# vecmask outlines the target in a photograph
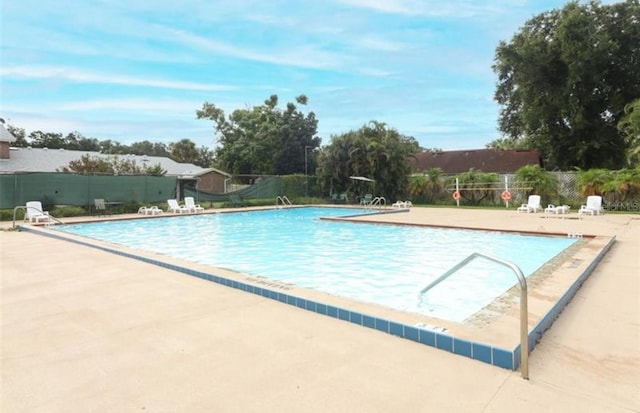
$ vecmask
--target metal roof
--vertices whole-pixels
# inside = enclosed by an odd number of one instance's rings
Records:
[[[12,142],[16,141],[16,139],[5,127],[1,122],[0,125],[0,142]]]
[[[158,164],[167,171],[166,175],[171,176],[190,177],[195,177],[212,170],[211,168],[207,169],[188,163],[179,163],[165,157],[161,157],[141,155],[124,155],[102,154],[98,152],[86,151],[75,151],[60,149],[34,148],[10,148],[10,155],[9,159],[0,159],[0,173],[57,172],[63,168],[68,166],[71,161],[77,160],[86,155],[93,157],[111,158],[116,157],[122,160],[135,161],[136,165],[141,166],[145,165],[152,166]]]
[[[477,149],[475,150],[461,150],[438,152],[425,152],[417,154],[414,161],[414,170],[417,172],[425,171],[432,168],[440,168],[444,173],[453,174],[468,172],[472,168],[478,171],[498,173],[514,173],[521,167],[525,165],[538,165],[543,166],[539,152],[535,150],[510,150],[488,149]]]

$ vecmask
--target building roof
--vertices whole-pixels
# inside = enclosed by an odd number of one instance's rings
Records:
[[[5,127],[3,123],[0,123],[0,142],[11,142],[9,143],[16,141],[16,139]]]
[[[161,157],[141,155],[124,155],[102,154],[98,152],[88,151],[76,151],[61,149],[33,148],[11,148],[10,150],[10,155],[9,159],[0,159],[0,173],[54,172],[57,172],[63,168],[68,166],[71,161],[77,160],[86,155],[93,157],[111,158],[116,157],[123,160],[134,161],[136,165],[141,166],[145,165],[152,166],[158,164],[167,171],[166,176],[195,177],[212,170],[207,169],[188,163],[179,163],[165,157]]]
[[[535,150],[511,150],[489,149],[477,149],[475,150],[464,150],[433,152],[423,152],[416,155],[413,162],[414,166],[414,171],[419,172],[434,168],[440,168],[444,173],[453,174],[468,172],[470,169],[490,173],[514,173],[521,167],[527,165],[538,165],[543,166],[539,152]]]

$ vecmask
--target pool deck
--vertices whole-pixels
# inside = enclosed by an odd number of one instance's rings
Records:
[[[554,217],[510,211],[445,208],[413,208],[408,212],[380,215],[374,220],[397,223],[412,223],[487,229],[616,236],[615,244],[530,355],[529,380],[522,380],[519,371],[510,371],[237,290],[107,252],[27,232],[0,231],[1,357],[0,412],[219,412],[397,412],[401,411],[502,412],[640,412],[640,215],[610,214],[577,218],[576,214]]]

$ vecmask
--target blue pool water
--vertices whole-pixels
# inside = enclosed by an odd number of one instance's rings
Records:
[[[528,276],[576,241],[569,238],[525,235],[512,233],[374,224],[365,224],[325,221],[318,218],[364,213],[360,210],[310,207],[200,215],[56,226],[57,230],[195,262],[221,267],[379,305],[454,321],[462,321],[474,314],[517,283],[512,271],[487,260],[476,260],[421,297],[419,293],[425,286],[473,252],[479,252],[513,262]]]

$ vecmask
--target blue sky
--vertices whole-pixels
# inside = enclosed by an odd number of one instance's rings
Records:
[[[544,11],[560,8],[567,2],[514,0],[327,0],[317,1],[119,0],[3,1],[0,7],[1,30],[0,67],[0,116],[13,125],[26,129],[27,134],[34,130],[67,134],[73,131],[101,140],[110,139],[126,144],[144,140],[169,143],[185,138],[211,148],[217,142],[211,121],[195,119],[195,111],[208,101],[228,112],[259,105],[272,94],[278,94],[281,107],[302,93],[308,96],[309,104],[300,110],[314,112],[319,120],[318,134],[327,145],[330,135],[352,131],[372,120],[384,122],[403,134],[414,136],[424,148],[477,149],[500,136],[496,126],[499,108],[493,100],[496,78],[491,68],[498,41],[508,41],[528,19]]]

